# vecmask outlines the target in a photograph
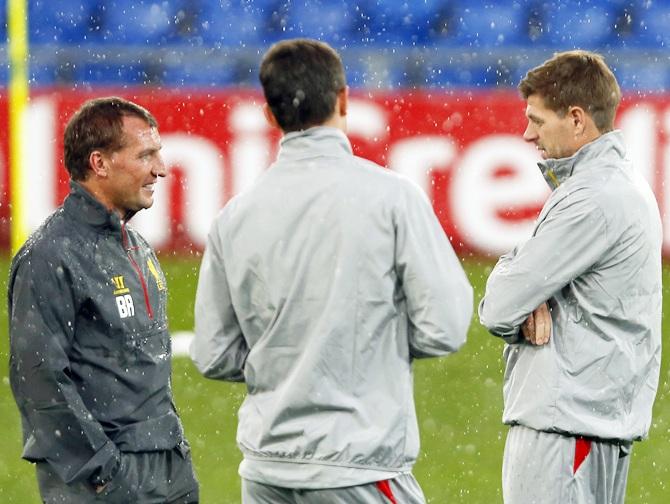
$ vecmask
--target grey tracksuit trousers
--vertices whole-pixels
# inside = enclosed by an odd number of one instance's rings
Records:
[[[631,449],[631,444],[588,439],[538,431],[521,426],[512,426],[508,432],[503,461],[503,495],[505,504],[624,504]]]
[[[362,485],[338,488],[301,490],[302,489],[290,489],[267,485],[244,479],[242,481],[242,504],[249,504],[400,504],[425,504],[425,499],[423,493],[412,473],[404,473],[393,479],[380,482],[374,482]]]

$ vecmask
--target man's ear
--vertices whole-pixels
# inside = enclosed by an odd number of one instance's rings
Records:
[[[348,101],[349,87],[345,86],[337,95],[339,102],[339,109],[338,111],[339,115],[343,117],[347,115],[348,109]]]
[[[269,125],[273,128],[281,129],[281,128],[269,105],[266,102],[263,106],[263,112],[266,119]]]
[[[581,136],[586,129],[587,124],[586,123],[587,118],[586,113],[581,107],[577,106],[571,106],[568,112],[568,115],[572,124],[575,129],[575,136]]]
[[[92,151],[89,156],[89,168],[93,171],[95,175],[99,177],[106,178],[108,174],[108,168],[106,159],[104,155],[101,151]]]

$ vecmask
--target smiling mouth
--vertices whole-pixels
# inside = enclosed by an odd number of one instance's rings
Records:
[[[155,189],[155,183],[149,183],[151,184],[146,184],[142,186],[143,189],[153,193]]]

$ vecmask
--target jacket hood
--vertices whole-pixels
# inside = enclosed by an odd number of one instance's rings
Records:
[[[568,178],[573,175],[576,166],[578,171],[583,168],[585,162],[595,159],[602,159],[613,156],[618,160],[625,158],[626,152],[623,139],[623,135],[620,130],[615,130],[604,134],[591,142],[583,146],[573,155],[567,158],[553,159],[549,159],[538,162],[538,166],[550,188],[554,190]]]

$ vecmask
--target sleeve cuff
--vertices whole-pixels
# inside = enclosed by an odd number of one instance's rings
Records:
[[[119,454],[110,458],[99,470],[94,473],[90,479],[90,482],[95,486],[103,486],[112,480],[118,472],[120,468],[120,452]]]

